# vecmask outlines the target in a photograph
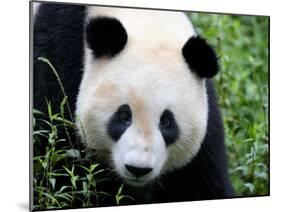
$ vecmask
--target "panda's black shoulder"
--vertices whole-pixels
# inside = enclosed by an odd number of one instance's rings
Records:
[[[214,84],[211,79],[206,79],[206,84],[208,100],[208,116],[207,129],[206,134],[200,149],[197,155],[191,163],[189,168],[196,171],[199,177],[205,185],[205,188],[200,191],[206,194],[206,199],[224,198],[233,197],[234,195],[234,191],[230,182],[228,171],[228,162],[226,152],[224,131],[223,122],[220,109],[218,104],[216,92]]]
[[[46,99],[50,100],[55,111],[57,110],[63,97],[59,84],[54,74],[48,65],[38,60],[38,57],[45,57],[50,61],[56,70],[62,82],[72,110],[74,110],[74,107],[79,85],[81,80],[83,61],[83,30],[85,14],[85,6],[59,4],[45,3],[40,5],[34,18],[33,33],[33,58],[34,62],[33,71],[33,84],[34,96],[34,108],[46,112]]]

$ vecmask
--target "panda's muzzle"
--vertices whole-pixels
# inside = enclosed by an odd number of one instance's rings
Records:
[[[137,178],[142,177],[150,173],[153,169],[148,167],[137,167],[129,165],[126,164],[125,166],[128,172]]]

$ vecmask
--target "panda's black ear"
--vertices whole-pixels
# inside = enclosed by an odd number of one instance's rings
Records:
[[[114,18],[110,17],[101,16],[92,19],[87,23],[85,31],[86,35],[86,40],[90,49],[91,49],[95,57],[98,58],[102,56],[106,56],[111,57],[117,54],[123,49],[127,42],[127,33],[120,21]]]
[[[218,58],[217,57],[215,52],[211,46],[207,43],[205,39],[204,39],[199,36],[193,36],[187,41],[182,49],[182,53],[191,71],[195,72],[199,77],[204,78],[210,78],[216,75],[219,70]]]

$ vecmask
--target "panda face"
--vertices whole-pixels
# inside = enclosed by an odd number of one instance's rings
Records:
[[[187,61],[194,61],[188,49],[189,57],[185,57],[182,50],[186,43],[195,33],[188,19],[181,13],[124,9],[96,8],[94,13],[91,7],[88,12],[88,19],[94,18],[93,14],[98,15],[113,15],[119,19],[109,19],[117,24],[110,36],[117,30],[122,39],[121,44],[115,45],[113,50],[101,47],[107,51],[100,51],[96,45],[85,44],[85,67],[76,106],[77,127],[82,138],[89,148],[95,149],[101,160],[105,161],[123,178],[125,182],[134,186],[142,186],[156,180],[164,174],[185,165],[197,154],[206,132],[208,108],[205,79],[189,68]],[[135,23],[141,19],[142,32]],[[192,67],[197,67],[196,61]],[[122,22],[122,27],[118,24]]]
[[[152,66],[148,64],[134,68],[128,64],[117,69],[118,65],[123,60],[121,55],[110,62],[96,65],[100,67],[100,74],[90,71],[85,74],[78,99],[77,116],[81,121],[86,142],[89,147],[97,150],[98,154],[112,166],[115,170],[126,182],[136,186],[142,185],[152,181],[168,171],[184,166],[197,152],[205,134],[207,118],[207,101],[204,80],[197,78],[193,73],[186,71],[187,67],[183,61],[180,65],[159,64]],[[133,73],[125,71],[134,69]]]

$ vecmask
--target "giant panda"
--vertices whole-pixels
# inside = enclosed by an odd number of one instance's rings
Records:
[[[53,103],[54,111],[59,109],[62,96],[56,77],[49,71],[49,67],[36,59],[41,56],[47,57],[56,68],[68,97],[70,108],[76,118],[77,133],[88,148],[95,150],[97,161],[112,169],[121,181],[133,192],[134,204],[216,199],[233,197],[234,193],[228,177],[223,127],[220,113],[216,100],[215,91],[211,79],[219,70],[218,59],[212,47],[198,34],[188,18],[183,12],[89,6],[67,5],[44,3],[39,8],[35,18],[34,29],[34,71],[33,75],[34,87],[33,107],[46,112],[46,97]]]

